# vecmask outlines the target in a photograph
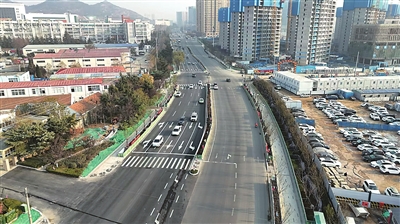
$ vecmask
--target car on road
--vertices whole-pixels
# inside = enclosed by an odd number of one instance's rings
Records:
[[[394,187],[389,187],[385,189],[384,194],[390,196],[396,197],[400,197],[400,194],[398,190]]]
[[[321,162],[321,165],[327,167],[334,167],[341,168],[341,163],[339,161],[328,158],[319,158]]]
[[[196,76],[196,74],[193,73],[192,76],[194,79]]]
[[[189,89],[193,89],[194,87],[194,85],[193,84],[189,84]]]
[[[198,104],[203,104],[204,103],[204,99],[202,98],[200,98],[198,102],[200,103]]]
[[[387,165],[394,166],[395,164],[388,160],[379,160],[377,161],[373,161],[370,163],[371,167],[375,168],[379,168],[384,165]]]
[[[172,132],[172,136],[176,136],[180,135],[182,128],[181,127],[183,126],[175,126]]]
[[[380,171],[385,174],[390,174],[399,175],[400,173],[400,168],[394,166],[388,165],[384,165],[380,167]]]
[[[231,79],[229,78],[226,79],[227,82],[231,82]]]
[[[202,86],[203,84],[203,83],[200,79],[198,82],[198,85]]]
[[[185,122],[185,116],[183,116],[179,119],[178,124],[178,125],[183,126]]]
[[[175,92],[174,96],[177,97],[181,97],[182,96],[182,92],[178,91],[176,92]]]
[[[379,190],[377,186],[374,182],[374,181],[368,179],[363,182],[363,189],[367,192],[375,193],[376,194],[380,194]]]
[[[198,116],[196,112],[193,112],[191,116],[190,121],[195,122],[198,120]]]
[[[214,90],[218,90],[218,85],[214,84],[213,88]]]
[[[153,147],[160,147],[164,140],[163,137],[164,136],[158,135],[154,140],[152,144]]]

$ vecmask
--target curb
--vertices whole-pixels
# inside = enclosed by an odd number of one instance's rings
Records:
[[[210,132],[208,136],[208,138],[204,147],[203,153],[202,156],[202,160],[204,161],[206,156],[208,156],[210,145],[210,143],[214,141],[215,131],[215,127],[216,125],[214,121],[215,119],[215,102],[213,98],[213,91],[210,91],[211,106],[212,118],[213,122],[211,126]],[[200,170],[202,166],[203,163],[201,163],[199,169]]]

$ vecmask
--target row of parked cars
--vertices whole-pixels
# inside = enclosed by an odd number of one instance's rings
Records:
[[[380,191],[374,181],[368,179],[363,182],[363,187],[364,191],[369,192],[376,194],[380,194]],[[388,187],[384,190],[384,194],[390,196],[396,197],[400,197],[400,193],[399,192],[395,187],[391,186],[392,187]]]
[[[375,168],[379,168],[380,172],[386,174],[400,174],[400,168],[397,167],[396,164],[400,164],[400,148],[396,146],[396,143],[392,142],[378,133],[378,132],[366,130],[361,132],[355,128],[345,128],[340,130],[340,132],[343,136],[348,141],[359,150],[362,151],[362,157],[363,161],[368,162]]]
[[[337,101],[333,100],[328,101],[324,98],[316,98],[312,100],[318,110],[322,110],[327,117],[332,120],[332,121],[335,125],[338,122],[361,122],[365,123],[366,122],[363,118],[356,115],[356,111],[352,109],[346,107],[341,103]]]
[[[390,125],[400,125],[400,118],[395,118],[397,117],[393,114],[390,114],[387,110],[387,108],[366,103],[363,103],[361,106],[368,109],[371,112],[369,116],[372,120],[378,121],[382,121]]]

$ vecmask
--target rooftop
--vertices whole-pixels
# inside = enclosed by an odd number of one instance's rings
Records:
[[[42,53],[36,54],[34,58],[37,59],[49,59],[74,58],[102,58],[113,57],[111,58],[117,57],[115,58],[121,57],[121,53],[128,53],[131,51],[127,48],[106,48],[102,49],[84,49],[68,50],[70,49],[61,50],[56,53]]]
[[[41,87],[62,86],[72,86],[81,85],[98,84],[102,84],[104,79],[100,78],[95,78],[93,79],[86,79],[66,80],[56,80],[38,81],[18,82],[1,82],[0,85],[0,89],[11,89],[22,88]]]
[[[288,71],[275,71],[274,75],[275,74],[280,74],[295,80],[300,81],[306,81],[313,82],[313,80],[306,77],[305,76],[304,74],[296,74],[292,72]]]
[[[54,100],[58,102],[61,105],[67,105],[65,106],[71,105],[71,94],[64,94],[62,95],[45,96],[27,97],[7,98],[0,98],[0,110],[15,109],[17,105],[19,105],[27,103],[32,103],[50,101]]]
[[[0,76],[19,76],[24,74],[28,72],[0,72]]]
[[[343,76],[335,77],[317,78],[310,78],[313,80],[347,80],[351,81],[356,80],[391,80],[398,79],[400,82],[400,76],[396,75],[392,75],[390,76],[355,76],[357,77],[351,76]]]
[[[62,49],[77,48],[81,48],[81,49],[85,48],[85,45],[83,44],[50,44],[48,45],[28,45],[23,48],[23,49],[27,50],[25,49]]]
[[[61,69],[55,73],[57,74],[55,75],[68,74],[74,74],[93,73],[115,73],[126,72],[125,68],[122,66],[111,66],[109,67],[90,67],[72,68],[67,68]]]
[[[400,93],[400,89],[369,89],[367,90],[354,90],[354,92],[357,92],[363,94],[381,94],[388,93],[386,94],[396,93]]]
[[[71,105],[70,108],[78,113],[82,115],[89,111],[93,109],[98,105],[100,104],[100,101],[101,93],[96,93],[89,96],[78,102]]]
[[[138,47],[138,44],[132,44],[126,43],[124,44],[94,44],[95,48],[127,48]]]
[[[6,149],[10,147],[10,145],[8,145],[5,141],[7,140],[4,138],[0,138],[0,150],[2,150]]]

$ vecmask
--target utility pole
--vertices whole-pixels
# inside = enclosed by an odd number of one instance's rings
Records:
[[[158,70],[157,66],[158,56],[158,34],[159,34],[157,31],[156,40],[156,55],[155,62],[155,66],[156,72]]]
[[[31,224],[33,223],[31,214],[31,210],[29,200],[28,192],[27,188],[25,188],[25,192],[27,207],[28,213],[29,223]]]
[[[354,72],[354,76],[356,76],[357,67],[358,65],[359,56],[359,52],[358,50],[356,61]]]
[[[215,42],[214,43],[215,38],[215,28],[213,25],[212,31],[213,39],[212,45],[214,48]]]

